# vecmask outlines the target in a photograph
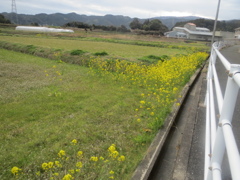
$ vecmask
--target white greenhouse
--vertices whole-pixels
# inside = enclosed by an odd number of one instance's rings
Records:
[[[26,26],[18,26],[17,25],[16,30],[26,31],[30,31],[43,32],[63,32],[74,33],[74,31],[69,29],[58,29],[54,28],[42,27]]]

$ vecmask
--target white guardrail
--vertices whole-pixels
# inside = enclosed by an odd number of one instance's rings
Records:
[[[238,149],[232,129],[232,124],[231,124],[240,85],[240,64],[230,64],[228,61],[218,50],[222,48],[223,43],[217,42],[213,44],[210,58],[209,63],[207,79],[207,89],[205,101],[206,109],[206,115],[205,158],[204,180],[222,180],[221,173],[222,162],[224,155],[226,148],[232,179],[235,180],[240,180],[240,158]],[[217,73],[215,66],[216,60],[220,60],[226,69],[227,70],[228,78],[225,92],[224,97],[221,90]],[[219,112],[219,115],[216,115],[215,111]],[[224,71],[219,73],[225,73]]]

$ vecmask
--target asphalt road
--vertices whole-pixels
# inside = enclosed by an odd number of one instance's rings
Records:
[[[151,174],[148,179],[151,180],[199,180],[203,180],[204,168],[205,121],[205,109],[204,104],[206,89],[206,76],[207,70],[204,69],[193,86],[182,106],[181,112],[177,118],[164,147],[160,154]],[[232,64],[240,64],[240,44],[223,49],[221,52],[229,61]],[[232,123],[234,132],[238,147],[240,148],[240,100],[240,95],[239,95],[236,103],[236,107]],[[216,66],[222,91],[224,94],[227,80],[227,75],[224,68],[218,60]],[[227,158],[225,157],[223,162],[222,171],[222,180],[231,180],[231,176],[229,172],[229,167]]]

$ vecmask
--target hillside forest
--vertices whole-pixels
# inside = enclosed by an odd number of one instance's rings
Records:
[[[84,15],[70,14],[62,14],[58,13],[49,15],[43,14],[33,15],[29,16],[29,15],[18,14],[18,23],[15,23],[13,18],[14,16],[10,13],[2,13],[0,16],[0,23],[13,24],[31,25],[38,26],[47,25],[62,24],[59,26],[66,27],[73,27],[82,28],[86,30],[101,29],[107,31],[129,32],[130,29],[138,32],[144,34],[143,32],[147,32],[152,33],[156,32],[161,35],[165,32],[170,31],[174,26],[182,27],[189,22],[196,24],[197,27],[203,27],[213,30],[214,20],[210,19],[206,19],[194,17],[182,18],[174,19],[175,25],[170,26],[168,21],[173,21],[173,19],[161,18],[160,17],[147,19],[132,18],[123,16],[106,15],[104,16],[88,16]],[[223,31],[234,32],[236,28],[240,27],[240,20],[231,20],[227,21],[223,20],[224,21],[218,21],[216,31]]]

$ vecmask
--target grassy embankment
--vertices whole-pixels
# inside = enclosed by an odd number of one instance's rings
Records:
[[[117,60],[111,61],[87,54],[88,59],[87,63],[88,68],[64,63],[60,60],[60,52],[67,50],[71,52],[75,49],[83,49],[92,53],[103,50],[114,56],[137,60],[136,55],[121,55],[122,50],[112,53],[112,44],[106,42],[101,45],[105,49],[97,50],[90,49],[93,44],[84,46],[86,42],[99,43],[92,41],[83,41],[54,39],[27,37],[31,47],[39,46],[65,49],[51,52],[57,61],[53,61],[33,56],[0,49],[1,94],[0,99],[1,107],[0,111],[1,121],[1,150],[0,161],[2,162],[0,179],[10,179],[15,176],[10,173],[11,168],[15,166],[21,169],[16,177],[24,179],[44,178],[61,179],[66,175],[81,179],[129,179],[138,163],[142,158],[150,142],[163,123],[173,104],[178,97],[178,93],[194,71],[206,59],[206,54],[197,54],[175,58],[164,62],[159,61],[152,65],[146,65]],[[4,41],[27,43],[20,37],[9,37]],[[125,46],[125,52],[134,45],[113,44]],[[155,48],[148,46],[138,46],[149,49]],[[138,57],[146,56],[153,53],[143,54]],[[77,44],[72,43],[82,43],[81,48]],[[45,44],[39,42],[44,39]],[[69,55],[68,58],[76,58]]]

